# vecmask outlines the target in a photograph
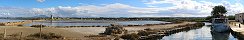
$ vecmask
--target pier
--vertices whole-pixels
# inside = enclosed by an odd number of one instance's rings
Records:
[[[238,36],[236,37],[239,39],[244,39],[243,35],[244,37],[244,25],[239,22],[230,22],[229,24],[232,31],[232,33],[233,33]]]

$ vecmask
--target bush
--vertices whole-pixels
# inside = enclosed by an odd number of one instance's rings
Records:
[[[135,33],[131,33],[133,34],[126,34],[121,36],[121,38],[131,40],[138,40],[139,37],[140,36]]]
[[[122,34],[124,30],[123,27],[107,27],[105,31],[104,30],[104,34],[110,35],[113,34]]]
[[[142,36],[146,36],[149,35],[149,32],[143,31],[138,31],[138,35]]]
[[[16,25],[19,26],[24,26],[22,25]]]

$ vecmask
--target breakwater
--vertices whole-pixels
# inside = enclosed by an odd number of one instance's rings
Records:
[[[203,23],[196,23],[192,24],[180,25],[165,29],[166,28],[158,29],[152,29],[148,28],[143,30],[141,30],[136,33],[122,35],[121,38],[126,39],[132,40],[136,39],[145,40],[156,40],[162,38],[162,37],[170,35],[176,33],[183,31],[188,31],[192,29],[196,29],[200,28],[206,24]],[[135,35],[133,37],[135,38],[128,38],[128,35]]]

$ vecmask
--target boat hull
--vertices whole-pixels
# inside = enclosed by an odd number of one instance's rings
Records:
[[[230,29],[229,25],[225,24],[213,24],[211,28],[212,31],[217,32],[226,32],[230,30]]]

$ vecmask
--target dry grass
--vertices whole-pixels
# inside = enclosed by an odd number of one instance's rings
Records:
[[[5,26],[1,26],[0,29],[0,33],[4,33],[4,29],[6,29],[7,36],[8,35],[16,34],[17,33],[18,34],[22,32],[22,36],[25,37],[31,34],[38,33],[39,33],[39,28],[27,27],[19,27]],[[83,37],[87,35],[86,34],[78,33],[79,32],[74,32],[70,31],[57,28],[43,28],[42,32],[44,33],[48,33],[51,32],[57,34],[59,34],[65,37],[66,38],[78,38],[89,39],[87,38]]]

